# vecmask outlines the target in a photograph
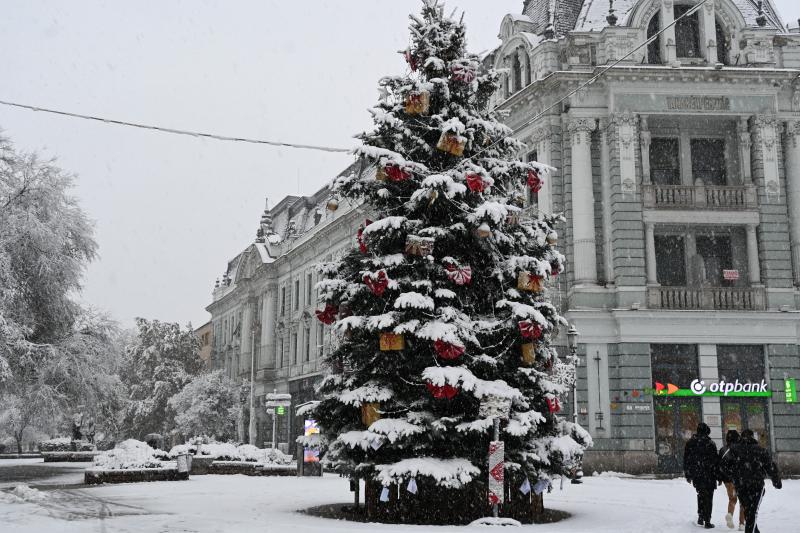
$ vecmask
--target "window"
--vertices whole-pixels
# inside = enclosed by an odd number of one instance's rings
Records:
[[[707,185],[726,185],[725,139],[691,139],[690,143],[691,147],[691,153],[692,173],[694,180],[700,179]]]
[[[712,235],[698,235],[696,238],[696,247],[697,255],[701,257],[703,267],[697,277],[699,282],[703,284],[718,287],[731,283],[724,281],[723,270],[734,268],[733,267],[731,243],[731,239],[729,235]]]
[[[647,51],[647,63],[652,64],[662,64],[660,42],[658,37],[648,44]],[[660,29],[660,15],[658,12],[649,22],[647,30],[647,38],[649,39],[658,33]]]
[[[721,25],[717,22],[715,22],[715,28],[717,48],[717,61],[726,65],[730,65],[730,38]]]
[[[310,356],[311,352],[310,348],[311,342],[311,331],[310,327],[306,327],[304,331],[304,362],[310,362]]]
[[[285,315],[286,309],[286,287],[284,286],[282,287],[281,288],[281,294],[280,313],[281,315]]]
[[[677,138],[653,138],[651,142],[649,155],[651,171],[651,178],[654,184],[661,185],[676,185],[680,184],[680,167],[679,142]]]
[[[283,338],[279,340],[278,350],[276,354],[276,368],[282,368],[284,361],[284,351],[285,347]]]
[[[317,343],[317,357],[321,359],[324,355],[325,333],[325,328],[323,323],[319,323],[317,327],[317,335],[316,339]]]
[[[294,332],[292,336],[292,344],[291,348],[293,352],[293,364],[299,364],[299,354],[298,333]]]
[[[306,284],[306,304],[310,306],[313,302],[313,275],[310,271],[307,275]]]
[[[655,238],[657,279],[658,283],[663,286],[686,286],[686,273],[684,239],[682,236],[670,235],[656,235]]]
[[[512,62],[513,78],[513,89],[515,92],[518,91],[522,88],[522,67],[519,55],[515,52],[513,56]]]
[[[766,378],[765,364],[762,345],[717,345],[717,353],[719,377],[727,382],[738,380],[743,383],[759,383]],[[740,432],[744,429],[749,429],[753,431],[761,446],[769,449],[769,431],[766,399],[760,398],[721,398],[721,404],[723,432],[734,429]]]
[[[684,5],[674,5],[674,17],[677,21],[675,25],[675,31],[676,53],[678,58],[700,58],[699,35],[699,24],[698,13],[696,12],[689,16],[678,20],[677,19],[685,14],[692,6]]]
[[[300,307],[300,280],[296,279],[294,282],[293,305],[293,309],[296,310]]]

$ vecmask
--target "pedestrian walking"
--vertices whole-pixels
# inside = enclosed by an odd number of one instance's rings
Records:
[[[684,473],[687,481],[693,485],[697,493],[697,509],[698,517],[697,524],[709,529],[716,527],[711,522],[711,517],[714,491],[716,490],[718,479],[718,464],[719,458],[716,445],[710,437],[710,429],[708,425],[701,422],[697,427],[697,432],[690,438],[685,447],[683,461]]]
[[[733,519],[733,514],[735,510],[738,498],[735,486],[733,480],[733,456],[732,447],[741,439],[737,430],[729,430],[726,434],[725,445],[719,451],[719,476],[720,483],[723,483],[727,491],[728,501],[727,513],[725,519],[727,527],[731,529],[735,527]],[[739,514],[738,518],[739,530],[744,530],[745,526],[745,511],[740,501],[739,503]]]
[[[774,487],[778,489],[782,489],[782,484],[777,466],[773,461],[768,450],[761,447],[755,439],[753,431],[747,429],[742,432],[739,442],[732,446],[732,464],[724,466],[731,469],[734,484],[739,500],[745,511],[745,533],[759,533],[757,522],[758,510],[765,494],[764,481],[766,477],[770,478]],[[726,457],[726,463],[730,462]]]

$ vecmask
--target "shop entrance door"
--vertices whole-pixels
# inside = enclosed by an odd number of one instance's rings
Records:
[[[722,398],[721,404],[723,431],[736,430],[740,433],[745,429],[751,429],[760,446],[770,450],[769,438],[767,404],[765,400],[758,398]]]
[[[671,474],[680,474],[683,470],[683,455],[686,442],[691,438],[701,420],[701,404],[699,399],[682,398],[655,397],[656,450],[658,461],[657,465],[658,473]]]

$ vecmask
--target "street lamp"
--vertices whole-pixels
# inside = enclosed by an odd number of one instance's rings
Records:
[[[578,338],[579,334],[573,323],[571,324],[567,333],[568,345],[573,362],[575,366],[575,372],[572,387],[573,406],[572,411],[573,423],[577,424],[578,420],[577,380],[577,368],[578,364],[577,353]],[[582,483],[581,479],[583,474],[582,469],[578,468],[571,482],[573,484],[578,484]]]

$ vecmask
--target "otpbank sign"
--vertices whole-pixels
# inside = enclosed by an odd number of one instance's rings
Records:
[[[741,383],[738,379],[732,382],[721,381],[706,383],[706,380],[696,379],[691,382],[689,388],[682,388],[671,383],[665,384],[656,381],[654,388],[650,392],[657,396],[682,397],[698,397],[705,396],[728,397],[772,397],[772,392],[768,387],[766,381]],[[785,402],[794,404],[797,400],[797,390],[795,378],[786,378],[784,384]]]

